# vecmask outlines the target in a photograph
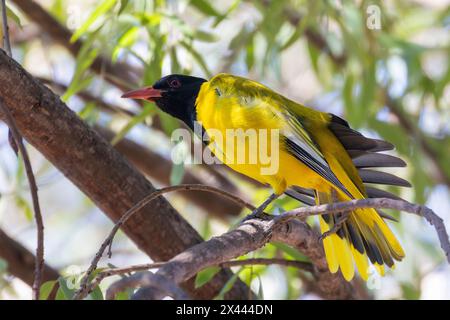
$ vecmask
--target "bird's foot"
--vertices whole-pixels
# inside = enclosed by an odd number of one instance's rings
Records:
[[[325,232],[320,235],[319,240],[322,241],[327,237],[338,232],[346,221],[350,213],[351,212],[344,212],[336,221],[333,227],[329,230]]]
[[[242,221],[243,222],[253,219],[258,219],[267,220],[269,216],[269,215],[264,212],[268,205],[278,198],[278,195],[274,194],[271,194],[264,202],[251,213],[245,217]]]

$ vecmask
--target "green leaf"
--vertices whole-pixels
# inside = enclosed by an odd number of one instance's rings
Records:
[[[178,164],[173,164],[172,167],[170,177],[170,183],[172,186],[177,185],[178,185],[181,183],[184,176],[185,169],[184,167],[184,163],[180,163]]]
[[[95,102],[87,102],[82,109],[78,114],[82,119],[90,125],[94,125],[97,122],[99,114],[99,110],[96,105]]]
[[[77,57],[76,62],[76,67],[71,82],[68,87],[61,99],[65,102],[73,95],[89,86],[94,77],[93,75],[86,75],[88,70],[97,57],[99,53],[98,49],[93,47],[96,37],[98,31],[97,31],[89,35],[89,36],[84,43]]]
[[[247,68],[247,70],[251,70],[253,68],[255,61],[254,42],[254,37],[251,37],[248,42],[246,49],[246,53],[245,60]]]
[[[127,292],[120,292],[116,293],[116,294],[114,299],[117,300],[129,300],[130,296]]]
[[[0,259],[0,274],[6,272],[8,267],[8,262],[5,260],[1,258]]]
[[[139,28],[135,26],[131,26],[120,36],[117,42],[117,45],[113,48],[112,58],[111,58],[113,62],[116,62],[121,49],[128,47],[130,47],[136,40],[138,35],[139,29]]]
[[[27,200],[22,197],[19,194],[16,198],[16,204],[18,208],[23,210],[24,213],[26,218],[29,222],[33,220],[33,211],[30,206]]]
[[[104,300],[104,297],[102,292],[99,286],[96,286],[90,294],[90,296],[92,300]]]
[[[175,129],[179,128],[179,121],[175,118],[162,111],[158,108],[157,107],[156,111],[161,122],[161,125],[165,133],[169,136],[170,136]]]
[[[104,0],[97,6],[88,18],[84,23],[73,35],[70,40],[72,43],[78,40],[82,35],[86,33],[90,26],[101,16],[111,9],[112,7],[116,2],[116,0]]]
[[[177,48],[173,47],[170,50],[170,56],[171,68],[171,72],[172,74],[177,73],[181,73],[182,68],[178,60],[176,49]]]
[[[362,80],[360,94],[358,98],[358,106],[353,110],[357,116],[355,118],[355,125],[358,127],[362,126],[367,120],[370,114],[373,103],[375,92],[376,83],[375,76],[376,72],[375,67],[375,63],[372,61],[370,61],[369,65],[365,67]]]
[[[310,43],[308,41],[307,49],[308,47],[309,58],[310,56],[311,63],[316,74],[316,75],[320,76],[319,59],[320,51]]]
[[[224,14],[222,14],[216,18],[216,20],[213,25],[213,28],[215,28],[226,18],[233,12],[238,8],[239,8],[239,4],[240,4],[242,0],[234,0],[233,2]]]
[[[276,247],[276,248],[282,251],[289,256],[294,259],[298,261],[308,261],[307,257],[302,254],[297,250],[283,243],[280,243],[276,242],[271,244]]]
[[[302,35],[303,35],[305,30],[308,25],[308,19],[306,18],[302,18],[304,19],[301,19],[299,27],[298,25],[295,30],[289,38],[285,43],[281,45],[280,51],[284,51],[285,50],[294,44],[295,42],[299,40]]]
[[[122,140],[125,136],[133,127],[142,122],[152,113],[155,112],[150,108],[148,108],[144,107],[141,113],[131,118],[129,122],[120,130],[112,140],[111,143],[113,145],[117,144],[120,140]]]
[[[261,278],[258,274],[257,277],[259,285],[258,291],[257,295],[259,300],[264,300],[264,294],[262,282]]]
[[[120,7],[118,13],[119,16],[124,10],[127,6],[129,2],[129,0],[120,0]]]
[[[200,0],[191,0],[190,4],[194,7],[199,11],[208,16],[212,16],[221,17],[221,13],[216,10],[210,3],[210,1]]]
[[[420,299],[421,293],[420,289],[419,289],[415,286],[414,285],[409,283],[403,282],[402,284],[401,282],[401,287],[403,294],[403,298],[407,300],[416,300]]]
[[[58,280],[59,284],[59,287],[57,295],[57,300],[59,300],[58,297],[63,299],[60,300],[71,300],[73,297],[75,293],[76,289],[74,287],[73,289],[69,288],[67,284],[68,278],[62,277],[61,276]]]
[[[212,74],[207,66],[207,65],[200,53],[199,53],[189,44],[183,41],[180,44],[186,49],[197,62],[200,66],[203,71],[206,75],[208,78],[212,77]]]
[[[18,25],[20,29],[23,29],[20,18],[17,15],[12,9],[10,9],[8,5],[6,5],[6,9],[7,17],[11,19]]]
[[[239,277],[239,275],[245,267],[241,267],[236,273],[234,273],[232,277],[228,280],[219,293],[214,299],[217,300],[223,300],[225,296],[226,293],[230,291],[235,283]]]
[[[219,39],[216,35],[206,31],[201,30],[197,30],[195,31],[194,31],[192,36],[194,40],[205,42],[215,42],[219,40]]]
[[[211,280],[221,269],[221,268],[216,266],[212,266],[204,269],[202,271],[198,272],[195,281],[195,287],[196,289],[202,286]]]
[[[40,290],[40,295],[39,300],[47,300],[50,294],[54,288],[58,283],[58,281],[56,280],[50,280],[52,281],[48,281],[42,284]]]

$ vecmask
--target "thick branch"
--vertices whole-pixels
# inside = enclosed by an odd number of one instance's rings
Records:
[[[170,185],[170,175],[172,168],[172,164],[163,157],[125,138],[115,145],[116,149],[123,154],[144,174],[166,185]],[[230,216],[237,216],[240,212],[241,208],[223,198],[212,195],[211,199],[205,199],[202,193],[191,192],[182,195],[186,198],[204,209],[209,213],[223,219]],[[202,183],[198,177],[186,170],[182,183],[187,184],[199,184],[204,183],[211,184],[211,180],[216,185],[231,193],[240,194],[240,190],[226,178],[217,171],[219,169],[212,166],[200,165],[201,169],[205,171],[206,177]],[[98,107],[107,112],[114,113],[122,113],[128,116],[136,116],[133,112],[111,104],[106,102],[101,99],[94,96],[86,91],[81,91],[76,94],[87,102],[94,102]],[[49,79],[37,77],[37,79],[54,88],[63,92],[67,90],[67,86]],[[97,125],[95,129],[109,141],[114,137],[114,133]],[[161,130],[160,126],[154,125],[154,129]]]
[[[35,262],[35,257],[32,253],[19,243],[7,235],[4,231],[0,229],[0,257],[8,263],[8,272],[21,280],[30,286],[33,285]],[[42,281],[44,282],[58,279],[59,275],[57,271],[45,263],[43,266]]]
[[[87,295],[88,291],[87,292],[89,278],[96,269],[101,258],[108,247],[108,255],[111,256],[111,248],[113,240],[118,230],[134,215],[154,200],[167,193],[177,191],[204,191],[222,195],[244,207],[254,210],[254,206],[229,193],[219,189],[202,185],[179,185],[177,186],[172,186],[156,190],[145,197],[124,213],[114,226],[108,236],[102,244],[97,252],[85,274],[80,282],[80,288],[73,298],[76,299],[82,299]]]
[[[132,117],[136,116],[137,114],[131,111],[114,104],[108,103],[99,97],[95,96],[88,91],[81,90],[76,93],[77,96],[86,102],[91,102],[95,103],[95,106],[101,110],[111,114],[123,114],[127,116]],[[68,86],[64,84],[47,78],[39,77],[34,77],[47,85],[53,90],[58,93],[62,94],[68,90]]]
[[[10,133],[14,141],[13,146],[17,147],[22,157],[29,185],[33,206],[34,216],[36,223],[37,239],[35,263],[34,280],[32,287],[32,296],[34,300],[38,300],[40,295],[40,289],[42,282],[42,277],[44,261],[44,227],[42,215],[39,202],[38,190],[28,153],[23,143],[22,137],[17,125],[8,108],[4,104],[2,99],[0,96],[0,110],[4,116],[10,130]]]
[[[170,185],[170,175],[172,168],[172,164],[164,157],[126,138],[118,142],[114,147],[121,153],[143,173],[149,177],[165,185]],[[206,198],[204,192],[200,191],[193,191],[191,192],[182,192],[181,196],[202,208],[208,213],[222,219],[228,218],[232,216],[238,216],[242,210],[242,206],[219,195],[215,194],[209,194]],[[182,180],[182,184],[204,184],[205,182],[201,180],[189,170],[186,170]],[[114,134],[112,131],[95,125],[95,130],[109,141],[113,138]],[[217,187],[234,194],[240,194],[236,187],[230,190],[228,185],[218,185]]]
[[[23,136],[96,204],[107,216],[116,222],[129,208],[154,191],[154,187],[115,150],[111,147],[109,143],[92,130],[54,94],[30,75],[0,49],[0,93],[11,112]],[[138,247],[156,261],[166,261],[178,253],[202,241],[199,235],[172,207],[165,199],[159,198],[135,215],[123,226],[123,230]],[[229,277],[231,273],[227,271],[219,274],[207,287],[195,291],[191,282],[183,287],[195,298],[211,298],[221,289]],[[246,298],[248,289],[239,281],[228,297]],[[0,118],[4,119],[4,114],[0,114]]]
[[[386,198],[373,198],[369,199],[353,200],[352,201],[329,204],[322,205],[311,207],[302,207],[285,213],[275,218],[273,223],[278,223],[289,220],[294,218],[299,219],[303,219],[309,216],[350,211],[362,208],[387,209],[392,209],[414,214],[424,218],[434,227],[438,236],[441,247],[445,254],[448,262],[450,263],[450,243],[448,234],[442,219],[426,206],[413,204],[403,200],[397,200]]]
[[[7,20],[6,4],[6,0],[1,0],[1,4],[2,20],[3,40],[4,45],[5,49],[9,56],[12,56],[11,45],[9,34],[9,28]]]
[[[109,287],[106,294],[106,300],[113,300],[116,294],[128,288],[133,287],[144,286],[147,288],[152,288],[152,292],[155,293],[155,297],[158,296],[169,296],[177,300],[189,300],[190,298],[185,292],[169,279],[163,276],[158,274],[154,274],[150,272],[141,272],[116,282]]]
[[[190,278],[206,267],[217,265],[255,250],[263,246],[270,240],[284,242],[296,247],[309,257],[317,269],[316,277],[319,291],[327,298],[357,298],[355,290],[339,275],[329,273],[323,250],[316,233],[311,230],[307,224],[299,220],[292,221],[292,219],[304,219],[310,216],[324,214],[331,214],[363,208],[394,209],[418,215],[424,218],[435,227],[442,247],[450,264],[450,244],[447,232],[442,220],[430,209],[424,206],[412,204],[402,200],[382,199],[366,199],[316,206],[299,208],[275,217],[270,220],[258,220],[254,219],[245,221],[234,230],[192,247],[176,256],[160,268],[157,273],[178,283]],[[163,298],[150,290],[144,289],[148,295],[159,299]]]

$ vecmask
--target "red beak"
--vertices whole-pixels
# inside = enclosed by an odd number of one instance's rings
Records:
[[[146,100],[153,101],[157,98],[163,97],[162,96],[162,90],[156,89],[152,87],[145,87],[147,88],[143,88],[127,92],[122,95],[122,98],[142,99]]]

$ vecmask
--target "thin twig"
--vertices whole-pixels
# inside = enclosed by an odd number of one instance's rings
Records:
[[[314,273],[314,266],[309,262],[293,260],[282,259],[278,258],[248,258],[250,259],[238,260],[233,260],[224,262],[219,264],[220,267],[246,266],[249,265],[275,265],[273,264],[280,265],[290,267],[294,267],[298,269],[312,273]]]
[[[7,20],[6,0],[1,0],[2,21],[3,34],[4,42],[4,46],[9,56],[12,57],[12,53],[10,40],[9,35],[9,28]]]
[[[132,273],[130,272],[144,271],[161,267],[165,262],[156,262],[158,263],[143,264],[137,265],[121,268],[116,268],[103,271],[97,274],[97,276],[87,285],[85,291],[87,295],[94,290],[104,279],[111,276],[127,274]]]
[[[446,255],[447,260],[450,264],[450,243],[448,234],[442,219],[426,206],[413,204],[404,200],[398,200],[386,198],[373,198],[369,199],[363,199],[315,206],[298,208],[282,214],[273,219],[273,225],[285,222],[293,218],[299,219],[303,219],[309,216],[334,213],[346,211],[351,211],[363,208],[386,209],[392,209],[414,214],[424,218],[435,228],[442,248]]]
[[[116,294],[125,290],[128,288],[132,288],[139,287],[143,286],[147,288],[151,288],[158,294],[164,296],[169,296],[177,300],[190,300],[190,298],[179,286],[169,279],[161,275],[150,273],[152,272],[141,272],[120,280],[112,284],[108,289],[106,293],[106,300],[112,300],[115,298]]]
[[[221,236],[196,245],[179,254],[159,268],[157,273],[171,279],[176,283],[182,283],[203,269],[212,266],[220,264],[262,247],[281,230],[280,226],[292,219],[297,219],[301,220],[309,216],[325,214],[332,214],[364,208],[393,209],[415,214],[423,217],[435,227],[442,247],[450,264],[450,244],[447,232],[442,220],[429,208],[404,201],[384,198],[364,199],[295,209],[275,217],[269,221],[263,221],[256,219],[246,221],[233,230]],[[146,290],[146,296],[160,298],[161,296],[151,290]],[[322,273],[330,274],[325,268]],[[349,296],[344,292],[344,296]]]
[[[32,297],[34,300],[38,300],[40,295],[41,280],[42,278],[44,262],[44,228],[42,216],[39,203],[38,190],[35,178],[33,172],[28,153],[23,143],[22,138],[15,121],[8,108],[4,105],[3,101],[0,97],[0,109],[5,114],[10,131],[21,154],[25,168],[30,188],[37,230],[37,243],[35,264],[34,279],[32,287]]]
[[[220,189],[209,186],[192,184],[193,185],[188,184],[184,185],[172,186],[156,190],[152,193],[140,201],[126,212],[118,221],[113,228],[108,236],[102,244],[91,263],[80,283],[80,288],[75,295],[73,299],[80,299],[86,295],[86,288],[91,274],[97,267],[99,261],[103,255],[106,249],[111,247],[113,238],[119,229],[132,215],[140,210],[150,202],[163,194],[175,191],[204,191],[219,194],[238,204],[251,210],[255,210],[254,206],[234,195]],[[111,255],[111,251],[109,248],[108,254]]]
[[[93,102],[98,107],[110,113],[117,113],[125,115],[129,117],[135,117],[137,114],[132,111],[123,108],[117,105],[112,104],[105,101],[102,98],[98,97],[87,91],[82,90],[76,93],[80,98],[86,102]],[[35,78],[39,80],[45,84],[56,89],[59,91],[63,92],[67,91],[68,87],[67,85],[52,79],[41,77],[35,76]]]
[[[344,212],[343,211],[342,216],[338,217],[337,218],[335,223],[331,229],[321,234],[320,240],[322,240],[329,236],[338,232],[346,221],[350,213],[351,212]]]
[[[250,258],[250,259],[226,261],[217,265],[224,268],[236,266],[255,265],[271,265],[276,264],[290,267],[294,267],[312,273],[314,272],[314,266],[308,262],[292,260],[272,258]],[[91,292],[106,278],[112,276],[128,274],[139,271],[144,271],[159,268],[167,262],[156,262],[158,263],[139,264],[121,268],[114,268],[103,271],[97,274],[95,278],[90,282],[86,289],[87,295]]]

